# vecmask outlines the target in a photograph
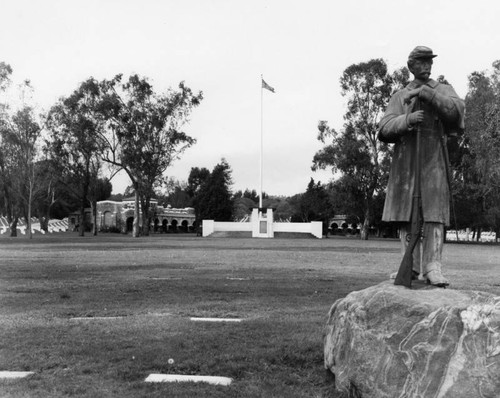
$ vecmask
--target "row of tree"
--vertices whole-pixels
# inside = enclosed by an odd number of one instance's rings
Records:
[[[150,222],[144,222],[141,231],[138,224],[140,209],[143,221],[151,219],[149,202],[154,195],[162,204],[177,207],[194,207],[197,219],[240,220],[247,216],[260,200],[255,190],[231,193],[232,178],[230,166],[224,159],[211,170],[193,167],[186,183],[163,178],[167,167],[187,148],[195,143],[194,139],[180,130],[190,113],[202,100],[202,93],[195,94],[181,82],[177,90],[170,90],[164,94],[156,94],[148,81],[135,75],[124,81],[120,74],[111,80],[96,81],[93,77],[80,84],[72,94],[59,100],[46,114],[36,115],[34,109],[23,101],[19,110],[12,111],[7,103],[3,103],[1,118],[0,186],[2,190],[0,213],[6,215],[11,227],[11,233],[15,235],[17,222],[21,216],[30,222],[32,209],[43,225],[52,216],[66,216],[71,211],[79,208],[81,220],[85,220],[85,208],[91,207],[94,220],[91,224],[96,234],[96,201],[110,198],[112,186],[110,180],[114,173],[124,169],[132,183],[124,195],[135,195],[134,236],[149,233]],[[311,180],[305,193],[288,198],[264,196],[264,207],[274,207],[276,219],[299,221],[325,220],[333,214],[333,207],[324,186]],[[9,84],[12,71],[9,65],[1,63],[0,89],[5,89]],[[79,233],[83,236],[86,226],[85,222],[79,222]],[[103,177],[103,165],[107,165],[108,178]],[[26,81],[23,91],[32,90]]]
[[[90,206],[95,214],[96,201],[110,197],[113,174],[123,169],[132,181],[129,193],[135,195],[134,236],[150,233],[148,221],[139,231],[139,210],[143,220],[149,220],[150,199],[154,196],[175,207],[195,207],[197,219],[240,220],[246,217],[259,202],[257,192],[248,190],[231,193],[231,168],[224,159],[211,170],[193,167],[186,183],[163,177],[170,164],[197,141],[181,130],[192,111],[203,99],[202,93],[194,93],[182,81],[177,89],[157,94],[147,79],[134,75],[126,79],[117,74],[113,79],[100,81],[90,78],[78,86],[72,94],[59,100],[46,114],[38,115],[24,100],[32,90],[28,81],[21,84],[22,104],[18,110],[11,110],[8,103],[0,103],[0,214],[6,214],[14,234],[19,216],[30,220],[32,211],[44,222],[53,214],[67,214],[69,210],[78,207],[84,220],[84,208]],[[313,158],[313,170],[331,168],[335,178],[325,185],[311,179],[305,192],[289,197],[264,197],[263,207],[274,207],[276,219],[298,221],[327,220],[336,214],[348,214],[352,221],[362,224],[361,237],[366,240],[370,226],[379,226],[392,148],[377,140],[378,123],[393,92],[409,83],[409,71],[405,67],[390,73],[383,59],[374,59],[347,67],[340,79],[341,92],[348,102],[342,129],[338,131],[330,127],[327,121],[319,121],[317,138],[325,145]],[[469,89],[466,99],[466,130],[458,141],[451,142],[449,150],[452,166],[452,188],[456,211],[455,228],[473,227],[479,232],[487,228],[500,232],[500,138],[499,134],[500,88],[500,61],[496,61],[492,71],[474,72],[469,77]],[[7,89],[12,71],[9,65],[0,62],[0,93]],[[80,235],[84,234],[84,223],[80,223]],[[109,177],[104,179],[104,165]],[[442,75],[437,81],[447,82]]]
[[[6,215],[14,235],[19,217],[24,216],[29,224],[34,202],[41,203],[40,195],[45,197],[45,210],[38,213],[49,215],[51,205],[79,201],[81,219],[84,220],[84,209],[90,205],[95,216],[95,202],[111,194],[110,180],[117,171],[124,170],[131,180],[135,196],[134,237],[139,235],[139,213],[142,209],[142,219],[149,219],[150,202],[156,188],[162,185],[164,173],[171,163],[187,148],[194,144],[196,140],[181,130],[193,108],[199,105],[203,97],[201,92],[196,94],[181,81],[177,89],[157,94],[147,79],[134,75],[126,79],[117,74],[113,79],[100,81],[90,78],[80,84],[72,94],[60,100],[44,115],[36,115],[33,108],[24,102],[18,111],[11,110],[8,103],[2,103],[0,118],[0,186],[2,194],[1,213]],[[0,63],[0,90],[5,90],[9,84],[12,70],[8,64]],[[104,164],[109,171],[109,178],[102,178]],[[148,223],[144,223],[142,234],[148,234]],[[80,222],[80,235],[84,234],[85,224]],[[23,89],[30,89],[27,81]]]
[[[331,128],[326,121],[320,121],[318,127],[318,138],[325,146],[314,155],[312,170],[330,168],[339,176],[330,186],[343,204],[340,211],[344,214],[356,215],[363,223],[361,238],[367,239],[369,226],[380,222],[392,148],[377,140],[378,123],[386,108],[391,95],[409,82],[409,72],[406,67],[389,74],[386,63],[380,58],[348,66],[340,79],[341,91],[347,100],[347,111],[344,117],[345,123],[340,131]],[[474,72],[469,77],[469,85],[466,99],[466,117],[464,134],[456,140],[448,141],[452,174],[452,193],[455,211],[451,226],[458,229],[469,227],[475,229],[478,241],[483,229],[494,230],[499,238],[500,227],[500,61],[495,61],[492,71]],[[442,75],[436,79],[443,83],[448,83]]]
[[[466,108],[465,133],[454,153],[452,161],[454,165],[454,180],[453,189],[456,199],[456,208],[458,227],[471,227],[475,229],[478,240],[482,230],[494,230],[498,240],[500,232],[500,70],[500,61],[495,61],[491,71],[474,72],[469,77],[469,89],[465,100]]]

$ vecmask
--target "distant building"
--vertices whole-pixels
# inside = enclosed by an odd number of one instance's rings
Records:
[[[349,228],[349,226],[347,222],[347,215],[337,215],[330,219],[329,218],[328,225],[329,227],[332,231],[334,233],[339,230],[341,230]]]
[[[97,202],[97,225],[98,231],[110,231],[126,233],[132,231],[134,218],[135,202],[135,197],[123,199],[121,202],[108,200]],[[152,217],[151,232],[161,233],[182,231],[185,232],[193,231],[196,229],[194,208],[185,208],[181,209],[175,208],[158,206],[156,199],[152,199],[150,206]],[[68,218],[68,229],[71,231],[77,229],[80,222],[80,213],[71,213]],[[89,228],[91,227],[93,222],[91,214],[91,208],[85,209],[85,221]],[[138,224],[142,226],[142,215]]]
[[[350,224],[347,222],[349,218],[353,219],[347,215],[337,215],[328,220],[328,230],[332,235],[339,234],[356,234],[360,232],[361,224],[355,222]]]

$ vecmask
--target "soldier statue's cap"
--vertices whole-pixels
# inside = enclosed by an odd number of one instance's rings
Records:
[[[423,46],[418,46],[413,49],[409,55],[408,60],[415,59],[420,59],[433,58],[437,56],[438,55],[433,54],[432,50],[430,48]]]

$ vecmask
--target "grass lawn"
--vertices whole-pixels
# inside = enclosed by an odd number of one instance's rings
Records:
[[[323,329],[328,311],[333,302],[349,293],[381,282],[400,265],[399,243],[393,240],[370,240],[365,242],[349,238],[309,239],[257,239],[199,238],[183,235],[140,238],[111,234],[84,237],[64,233],[47,236],[0,238],[0,371],[34,371],[34,375],[24,379],[0,381],[0,397],[339,397],[323,369]],[[481,290],[500,295],[500,245],[447,244],[445,248],[445,274],[451,279],[453,288]],[[218,376],[233,378],[231,386],[215,386],[204,383],[145,383],[144,379],[151,373]],[[243,323],[216,323],[191,322],[190,317],[243,318]]]

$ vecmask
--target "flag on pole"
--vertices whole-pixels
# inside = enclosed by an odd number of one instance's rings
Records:
[[[274,93],[275,93],[275,89],[269,85],[262,79],[262,88],[264,88]]]

